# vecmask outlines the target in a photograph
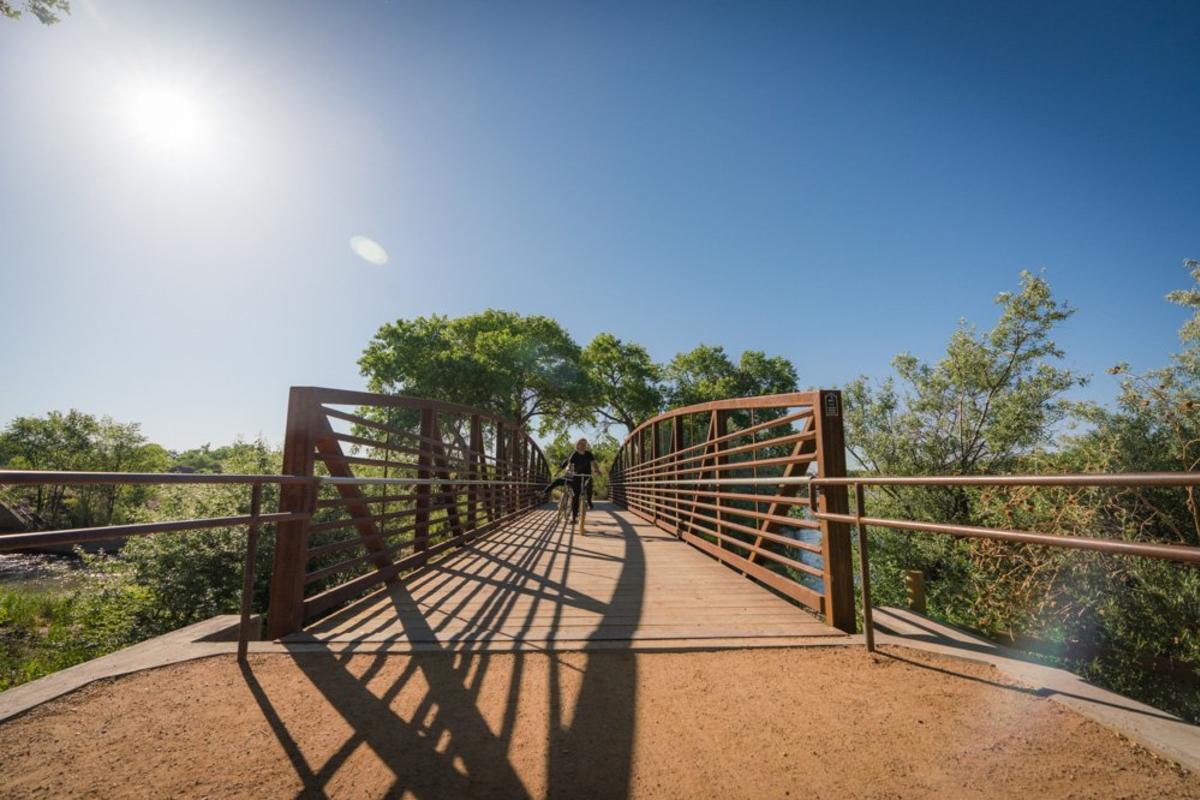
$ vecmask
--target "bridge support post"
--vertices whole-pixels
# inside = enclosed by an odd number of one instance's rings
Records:
[[[846,523],[821,520],[824,597],[824,613],[827,624],[848,633],[856,632],[856,623],[850,526]],[[840,391],[820,391],[814,411],[818,467],[818,477],[845,477],[846,463],[841,395]],[[828,513],[849,514],[848,490],[843,486],[827,486],[820,491],[819,510]]]
[[[291,520],[278,524],[275,540],[272,575],[269,595],[267,637],[275,639],[301,629],[304,621],[303,605],[305,572],[308,558],[308,520]],[[290,390],[284,442],[282,474],[312,478],[314,472],[314,435],[316,399],[307,387],[294,387]],[[315,504],[316,490],[312,483],[280,486],[279,511],[285,513],[310,512]]]

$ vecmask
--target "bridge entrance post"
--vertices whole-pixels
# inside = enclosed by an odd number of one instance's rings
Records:
[[[303,600],[308,551],[309,520],[303,519],[282,522],[277,526],[267,617],[267,636],[274,639],[301,629],[303,625]],[[310,478],[314,475],[314,432],[317,401],[311,390],[306,387],[292,387],[290,391],[284,441],[282,474]],[[279,511],[283,513],[310,512],[316,500],[315,485],[311,483],[280,486]]]
[[[826,624],[848,633],[856,632],[856,624],[850,527],[847,523],[821,520],[824,597]],[[814,411],[817,455],[818,477],[846,477],[846,463],[841,396],[840,391],[820,391]],[[827,486],[819,492],[819,510],[828,513],[849,514],[848,490],[843,486]]]

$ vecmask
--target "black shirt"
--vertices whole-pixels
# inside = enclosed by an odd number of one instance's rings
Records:
[[[560,469],[564,468],[570,463],[575,474],[585,474],[590,475],[592,472],[592,464],[595,460],[595,457],[591,451],[586,451],[582,453],[578,451],[574,451],[567,459],[562,462]]]

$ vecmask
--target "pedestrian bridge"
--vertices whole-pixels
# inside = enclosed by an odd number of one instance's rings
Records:
[[[546,456],[519,424],[473,408],[429,400],[304,387],[292,389],[286,435],[281,493],[268,618],[270,638],[391,648],[544,649],[641,645],[663,647],[793,644],[802,639],[855,632],[848,524],[818,518],[818,512],[846,512],[846,488],[836,486],[817,496],[810,480],[845,475],[839,395],[835,392],[809,392],[727,400],[674,410],[638,426],[595,480],[601,501],[580,530],[559,519],[541,495],[552,473]]]
[[[705,648],[798,645],[836,634],[813,614],[756,585],[690,545],[612,503],[601,502],[585,517],[585,530],[562,524],[548,506],[536,509],[475,544],[428,565],[410,577],[354,603],[296,633],[283,637],[285,642],[317,641],[333,650],[354,646],[398,652],[444,651],[504,652],[626,648]]]
[[[668,411],[635,428],[595,478],[600,501],[584,527],[572,529],[542,500],[552,465],[521,424],[478,409],[434,400],[297,386],[290,393],[281,475],[254,475],[0,471],[0,485],[115,485],[229,484],[248,487],[247,514],[13,534],[0,537],[0,551],[112,541],[131,536],[247,526],[239,657],[245,658],[253,608],[257,538],[261,525],[275,524],[265,637],[300,647],[388,650],[487,650],[722,647],[812,643],[828,637],[843,641],[858,628],[855,588],[859,587],[867,648],[872,647],[866,526],[1159,559],[1184,565],[1200,563],[1200,546],[867,516],[864,488],[898,492],[903,487],[1104,487],[1134,489],[1200,486],[1200,473],[1099,474],[1000,476],[847,476],[840,393],[826,390],[721,400]],[[857,581],[850,533],[858,534]]]

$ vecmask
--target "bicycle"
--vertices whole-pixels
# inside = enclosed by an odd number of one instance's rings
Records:
[[[586,474],[577,475],[569,471],[563,474],[564,482],[563,490],[560,495],[555,517],[555,528],[568,518],[575,494],[574,482],[577,477],[579,481],[578,517],[579,533],[584,533],[587,507],[587,488],[593,476]]]

